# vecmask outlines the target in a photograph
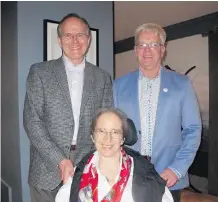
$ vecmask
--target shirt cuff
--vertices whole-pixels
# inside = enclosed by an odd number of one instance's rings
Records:
[[[171,167],[168,168],[170,169],[175,173],[178,178],[179,181],[182,177],[182,176],[179,171]]]
[[[70,198],[71,189],[72,179],[73,181],[72,177],[69,177],[66,184],[63,185],[59,190],[55,198],[55,202],[69,202]]]
[[[165,193],[164,193],[162,198],[162,202],[173,202],[174,201],[171,193],[167,187],[165,187]]]

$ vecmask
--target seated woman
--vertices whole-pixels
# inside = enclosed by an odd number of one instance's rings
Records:
[[[142,157],[139,153],[127,147],[122,146],[126,144],[131,145],[135,143],[137,138],[132,138],[128,136],[128,124],[126,116],[120,111],[114,108],[108,109],[100,109],[97,113],[92,124],[92,133],[91,137],[96,147],[96,151],[87,154],[77,166],[74,173],[73,180],[69,179],[68,183],[61,187],[56,197],[56,202],[136,202],[174,202],[171,194],[166,186],[164,181],[159,176],[150,162]]]

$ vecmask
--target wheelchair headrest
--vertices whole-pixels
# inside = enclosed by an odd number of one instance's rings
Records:
[[[125,138],[124,145],[132,146],[133,145],[138,141],[137,133],[134,122],[131,119],[127,118],[128,128],[126,132],[125,133]]]

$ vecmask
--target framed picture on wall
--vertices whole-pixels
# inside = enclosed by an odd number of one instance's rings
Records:
[[[44,57],[44,61],[46,61],[59,58],[62,54],[62,50],[58,44],[57,27],[59,23],[60,22],[45,19],[44,22],[44,53],[43,51]],[[91,63],[98,66],[99,64],[99,51],[98,53],[99,45],[99,30],[97,29],[91,28],[92,39],[88,53],[86,55],[86,60]]]

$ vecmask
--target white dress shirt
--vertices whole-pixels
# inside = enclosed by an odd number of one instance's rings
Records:
[[[100,202],[106,194],[110,191],[111,187],[106,178],[106,177],[101,174],[98,165],[98,158],[99,160],[98,152],[95,152],[95,154],[91,161],[96,167],[97,168],[98,178],[98,202]],[[56,196],[55,201],[56,202],[69,202],[70,196],[71,186],[73,178],[69,178],[67,183],[61,187]],[[122,196],[121,201],[122,202],[134,202],[132,195],[132,186],[133,174],[134,166],[133,159],[131,156],[132,163],[130,175],[127,183]],[[162,198],[162,202],[173,202],[173,199],[171,194],[167,187],[165,187],[165,192]],[[119,174],[118,175],[115,182],[118,180]],[[121,163],[120,165],[120,170],[121,168]]]
[[[160,72],[155,78],[151,79],[148,78],[144,76],[143,75],[140,71],[138,83],[139,95],[139,108],[140,112],[141,130],[141,154],[143,155],[152,156],[152,143],[154,132],[156,117],[156,115],[158,100],[160,89]]]
[[[85,63],[85,59],[83,60],[81,64],[75,66],[72,63],[65,55],[63,55],[63,59],[66,71],[69,89],[70,93],[72,108],[74,119],[74,133],[71,145],[76,145],[77,137],[79,128],[79,124],[80,110],[82,97],[83,87],[84,75]]]

